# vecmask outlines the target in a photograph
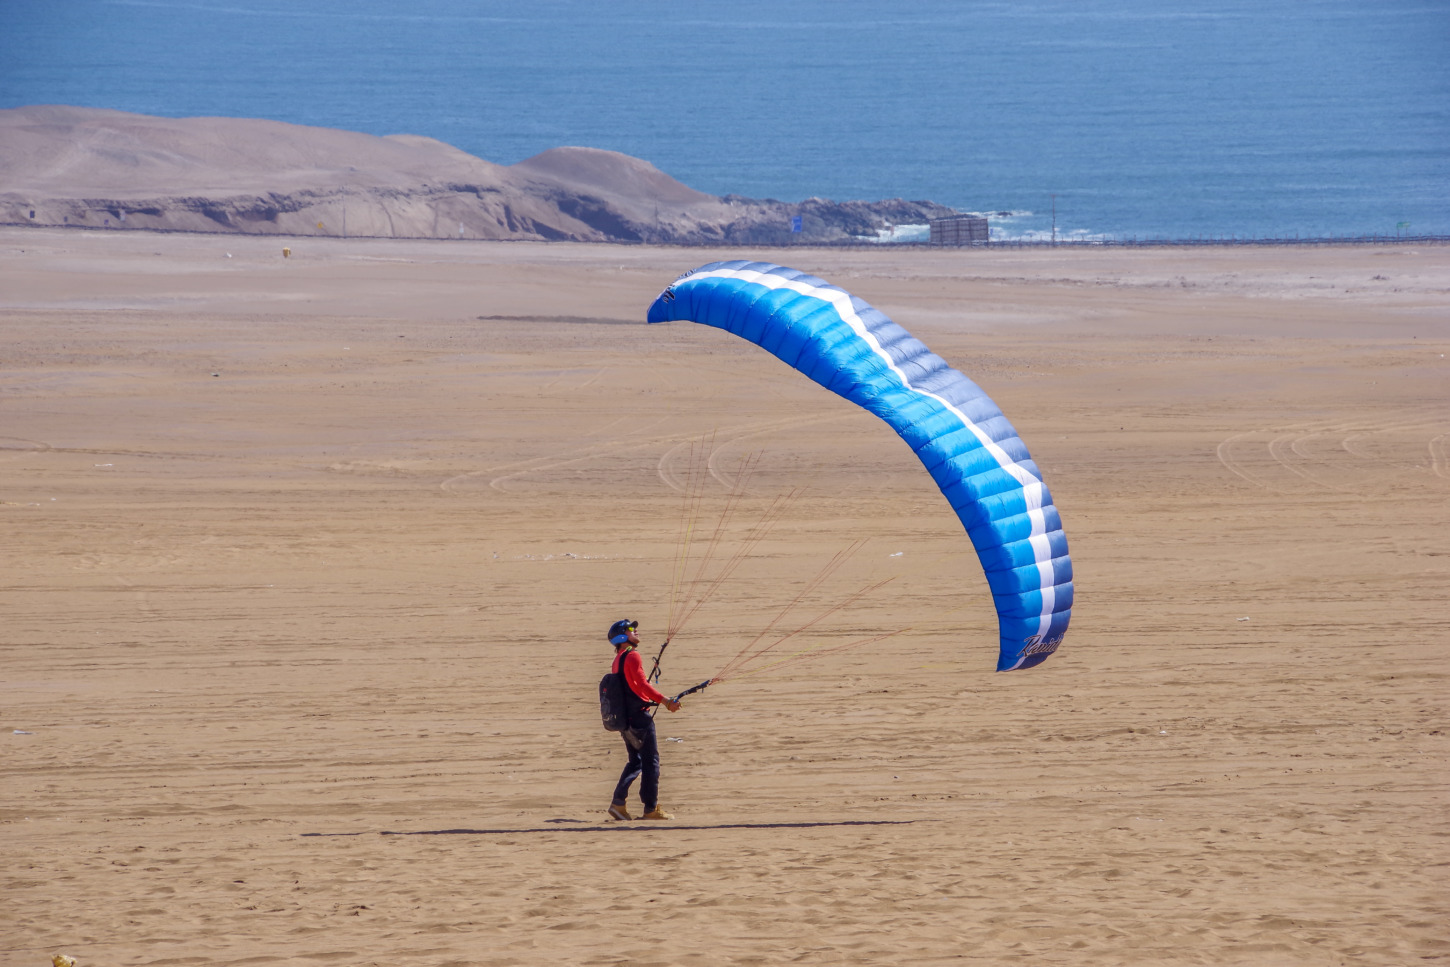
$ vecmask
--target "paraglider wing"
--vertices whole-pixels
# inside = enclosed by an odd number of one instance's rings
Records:
[[[978,554],[996,604],[1000,633],[999,671],[1032,667],[1056,651],[1068,626],[1073,595],[1071,563],[1059,516],[1039,471],[1010,423],[980,388],[879,311],[841,289],[802,272],[765,262],[727,261],[707,264],[678,278],[649,307],[648,322],[687,320],[730,331],[764,348],[817,383],[881,417],[911,446],[962,522]]]

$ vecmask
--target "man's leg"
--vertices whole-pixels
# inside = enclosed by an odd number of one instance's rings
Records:
[[[621,734],[625,742],[627,758],[616,787],[612,801],[612,806],[625,807],[630,788],[635,780],[641,775],[643,764],[639,747],[642,743],[635,731],[626,729]]]
[[[648,728],[634,732],[641,742],[638,753],[642,775],[640,794],[646,813],[656,810],[661,766],[654,723],[651,719]]]

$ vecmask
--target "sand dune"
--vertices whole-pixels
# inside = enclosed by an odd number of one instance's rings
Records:
[[[43,965],[58,951],[90,964],[877,964],[1268,965],[1433,963],[1448,956],[1446,730],[1450,477],[1450,249],[953,252],[764,251],[844,285],[903,323],[995,396],[1047,474],[1071,539],[1079,596],[1067,643],[1041,668],[996,676],[992,608],[965,536],[908,451],[884,426],[733,337],[697,326],[635,324],[666,282],[717,253],[648,247],[256,238],[0,229],[0,509],[5,525],[0,965]],[[664,802],[679,818],[650,828],[601,822],[621,752],[598,724],[593,690],[610,654],[602,632],[616,616],[638,617],[650,647],[668,621],[690,472],[708,458],[700,515],[713,526],[751,453],[758,462],[721,553],[782,493],[806,490],[669,648],[664,683],[682,688],[716,672],[845,544],[869,543],[797,613],[806,617],[874,580],[895,579],[811,631],[827,643],[906,628],[879,644],[716,685],[664,718]]]

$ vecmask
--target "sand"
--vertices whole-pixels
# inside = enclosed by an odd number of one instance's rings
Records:
[[[644,307],[679,272],[734,251],[514,243],[328,240],[259,238],[0,230],[0,509],[4,525],[0,965],[45,965],[57,951],[99,964],[741,964],[1402,965],[1450,958],[1447,677],[1450,673],[1450,247],[966,252],[792,250],[749,253],[824,275],[882,309],[987,388],[1030,446],[1062,510],[1077,574],[1077,607],[1063,650],[1036,670],[997,675],[991,603],[964,534],[907,449],[886,427],[731,336],[690,324],[642,326]],[[599,728],[595,689],[610,656],[603,632],[616,617],[637,617],[651,654],[688,591],[673,592],[682,521],[694,495],[704,535],[743,486],[717,558],[727,560],[775,500],[793,492],[781,520],[679,632],[664,661],[670,691],[709,677],[772,620],[799,625],[873,582],[894,578],[798,637],[833,644],[904,629],[883,641],[712,686],[660,720],[669,824],[605,824],[621,743]],[[861,537],[868,543],[792,612],[780,612],[833,555]]]

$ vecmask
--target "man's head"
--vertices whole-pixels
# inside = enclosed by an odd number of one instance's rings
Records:
[[[627,619],[621,619],[610,626],[607,636],[611,644],[617,647],[627,643],[632,644],[638,644],[636,633],[639,621]]]

